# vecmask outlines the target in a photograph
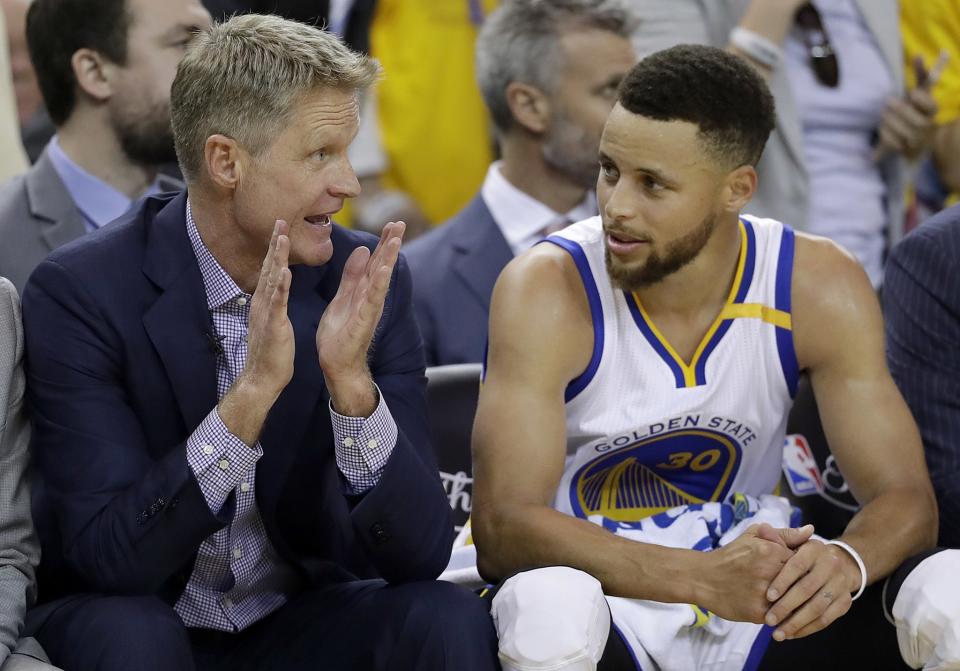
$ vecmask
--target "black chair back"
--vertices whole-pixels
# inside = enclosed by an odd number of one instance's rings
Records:
[[[481,370],[481,364],[458,364],[427,368],[426,374],[428,379],[427,396],[431,436],[444,486],[449,498],[454,520],[455,528],[459,531],[469,516],[471,509],[473,483],[471,453],[471,433],[478,400]]]

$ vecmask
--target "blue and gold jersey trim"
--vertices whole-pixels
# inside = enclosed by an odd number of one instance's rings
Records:
[[[690,362],[686,363],[658,329],[644,308],[638,294],[625,292],[626,301],[635,322],[642,334],[670,369],[673,374],[677,388],[690,388],[706,384],[706,366],[710,356],[725,336],[735,318],[757,318],[787,329],[791,328],[789,308],[785,311],[756,304],[744,303],[752,282],[756,264],[756,237],[752,224],[742,218],[739,223],[741,247],[734,279],[725,305],[700,342]]]
[[[600,365],[604,343],[604,334],[603,311],[599,291],[584,250],[578,243],[559,236],[549,236],[539,244],[552,243],[568,252],[574,261],[582,281],[587,297],[591,315],[594,337],[593,351],[587,367],[582,373],[568,384],[565,393],[565,402],[569,403],[574,398],[583,391],[595,375]]]
[[[778,312],[791,313],[791,295],[795,245],[795,235],[793,229],[786,225],[782,226],[780,249],[778,256],[775,289],[775,304]],[[785,379],[791,398],[795,397],[799,381],[800,370],[795,350],[791,326],[782,326],[777,323],[776,338],[778,351]]]

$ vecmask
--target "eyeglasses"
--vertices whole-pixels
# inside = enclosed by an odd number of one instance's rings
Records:
[[[802,32],[803,40],[810,58],[810,64],[817,79],[822,85],[833,88],[838,86],[839,78],[839,69],[837,57],[830,42],[828,34],[823,24],[820,13],[812,3],[808,2],[801,6],[796,15],[796,22]]]

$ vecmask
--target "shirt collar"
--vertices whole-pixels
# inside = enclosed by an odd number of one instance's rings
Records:
[[[502,162],[498,161],[489,166],[481,191],[481,195],[493,218],[508,244],[515,252],[522,251],[522,247],[531,245],[535,242],[543,229],[561,219],[566,219],[571,223],[594,216],[597,210],[594,192],[590,190],[583,200],[567,213],[558,213],[513,185],[503,176],[500,169]]]
[[[79,211],[93,228],[99,228],[126,213],[134,201],[107,183],[83,169],[67,155],[59,144],[56,134],[48,144],[47,153],[55,169]],[[156,179],[148,188],[143,195],[151,195],[162,191]]]
[[[186,223],[188,236],[202,275],[207,299],[208,310],[219,308],[241,297],[245,299],[245,305],[250,299],[250,295],[243,292],[217,261],[203,242],[201,238],[192,214],[192,210],[188,197],[186,205]]]

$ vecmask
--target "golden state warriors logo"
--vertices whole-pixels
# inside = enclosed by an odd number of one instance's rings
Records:
[[[574,476],[571,485],[571,504],[574,514],[582,518],[598,515],[621,522],[635,521],[677,506],[724,500],[735,477],[742,452],[740,443],[729,435],[704,428],[690,428],[663,433],[634,442],[597,457],[580,468]]]

